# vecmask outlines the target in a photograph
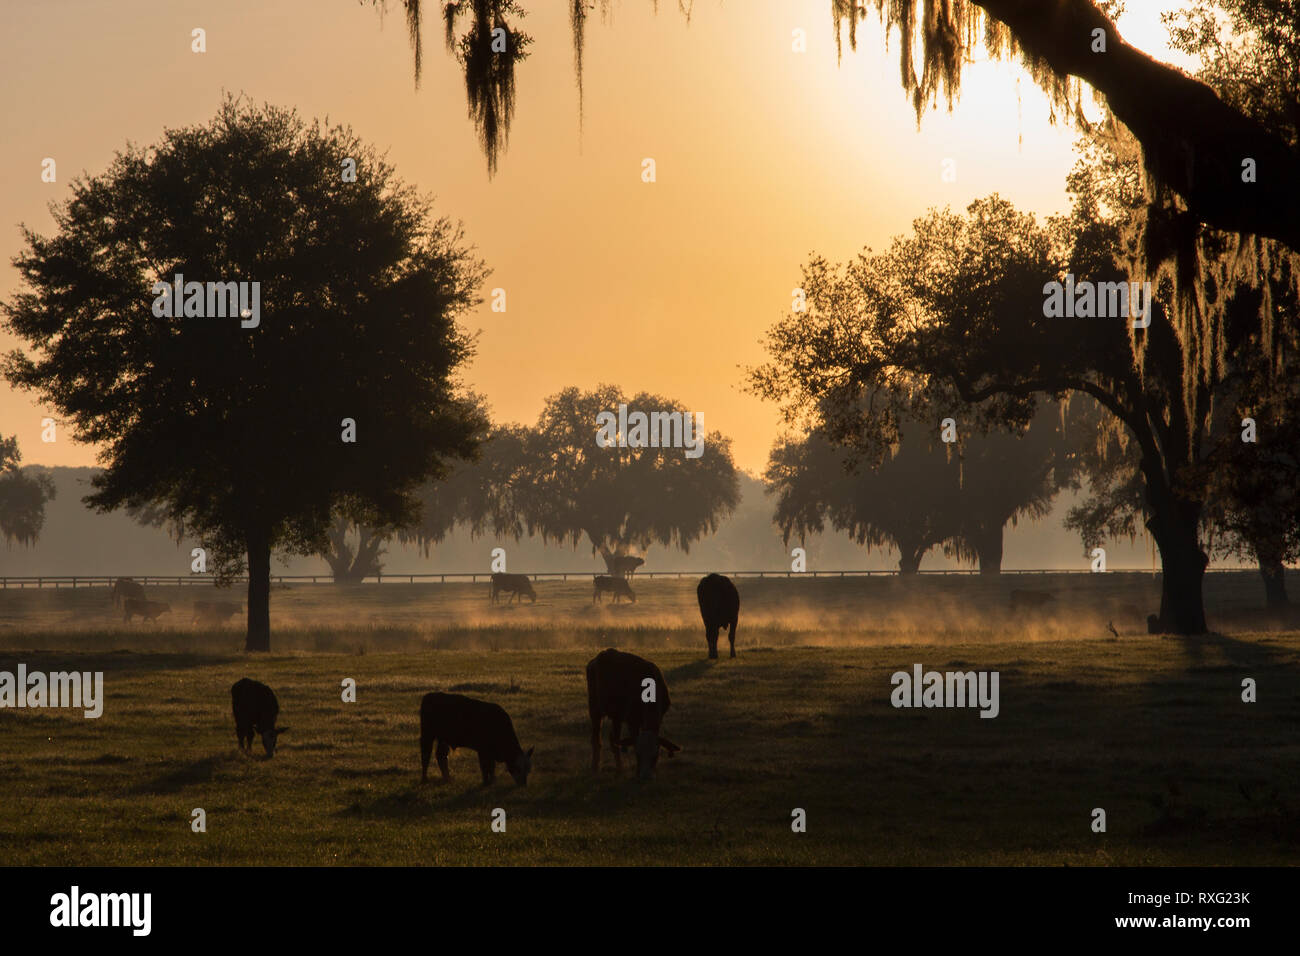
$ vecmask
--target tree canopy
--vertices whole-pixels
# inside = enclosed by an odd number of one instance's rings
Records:
[[[25,250],[13,260],[26,287],[4,306],[7,327],[27,348],[9,353],[3,369],[11,383],[35,392],[70,421],[76,440],[100,444],[103,466],[87,503],[102,510],[154,504],[174,526],[199,537],[216,556],[248,562],[248,648],[269,650],[269,567],[271,550],[318,554],[340,507],[375,525],[406,524],[417,514],[416,486],[474,450],[476,422],[466,416],[454,378],[473,350],[455,319],[473,304],[485,270],[465,246],[460,228],[432,214],[431,201],[398,179],[393,169],[348,129],[305,123],[295,112],[228,99],[209,125],[167,130],[155,148],[126,147],[103,173],[74,181],[71,198],[54,210],[56,233],[47,239],[24,227]]]

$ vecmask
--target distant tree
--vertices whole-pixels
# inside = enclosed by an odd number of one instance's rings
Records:
[[[484,430],[480,454],[476,459],[455,465],[446,480],[424,483],[417,493],[421,504],[420,517],[414,524],[398,529],[396,536],[401,543],[418,545],[426,557],[456,526],[465,529],[472,539],[487,534],[519,541],[525,531],[525,517],[520,499],[520,482],[526,466],[527,430],[519,426],[490,426]]]
[[[42,472],[18,469],[21,458],[16,435],[8,438],[0,438],[0,534],[10,548],[14,542],[27,546],[34,545],[44,524],[46,502],[55,498],[55,487],[49,475]]]
[[[914,422],[906,424],[894,449],[885,449],[873,460],[857,457],[819,432],[778,442],[772,451],[765,476],[769,493],[777,497],[774,519],[787,545],[793,536],[803,542],[807,536],[822,533],[828,525],[870,549],[890,546],[899,552],[899,573],[915,575],[926,552],[958,533],[961,521],[959,469],[957,460],[946,453],[936,430]]]
[[[1006,524],[1016,525],[1021,518],[1041,519],[1049,513],[1055,497],[1062,488],[1075,486],[1074,463],[1061,432],[1060,407],[1056,402],[1042,402],[1030,423],[980,431],[969,429],[956,445],[960,463],[959,532],[946,543],[945,550],[963,560],[976,562],[982,574],[1000,574]]]
[[[86,503],[101,510],[156,503],[176,527],[199,537],[219,559],[245,562],[249,573],[247,649],[269,650],[270,553],[319,554],[340,506],[363,507],[373,523],[394,526],[414,520],[416,487],[474,450],[474,429],[456,395],[454,378],[473,350],[455,319],[472,305],[485,270],[463,246],[462,235],[349,130],[305,124],[294,112],[227,99],[210,125],[166,131],[156,150],[128,146],[103,174],[74,181],[72,198],[54,211],[58,233],[47,239],[25,228],[26,250],[13,261],[27,287],[4,306],[8,328],[30,351],[11,351],[3,369],[12,384],[34,391],[72,422],[76,440],[101,444],[104,466]],[[202,288],[185,298],[185,317],[159,318],[175,274],[190,282],[260,282],[260,313],[206,318]],[[343,441],[345,418],[355,423],[355,442]],[[225,303],[208,287],[206,311]]]
[[[587,393],[571,387],[548,398],[536,426],[526,435],[525,466],[517,477],[515,491],[529,531],[544,539],[576,544],[585,536],[612,572],[615,558],[656,543],[686,550],[703,535],[712,533],[739,502],[738,477],[730,453],[730,440],[718,432],[708,432],[701,457],[687,458],[682,447],[600,447],[597,443],[599,413],[616,411],[622,402],[632,411],[690,414],[680,404],[647,392],[628,398],[615,386],[603,385]]]
[[[1060,446],[1056,406],[1044,404],[1030,426],[966,431],[965,421],[954,443],[943,443],[938,413],[922,419],[917,413],[935,407],[924,402],[899,424],[897,439],[890,447],[837,445],[817,430],[804,439],[782,441],[773,451],[766,475],[769,491],[778,496],[775,520],[787,542],[793,533],[801,537],[822,532],[826,524],[873,548],[891,544],[900,552],[900,573],[915,573],[925,552],[942,543],[947,555],[978,564],[982,574],[1000,573],[1005,525],[1023,516],[1042,517],[1070,471]]]

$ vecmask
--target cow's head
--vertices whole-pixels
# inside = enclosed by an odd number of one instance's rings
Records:
[[[531,769],[531,758],[535,748],[530,747],[527,752],[521,751],[508,766],[508,770],[517,785],[526,787],[528,775]]]
[[[273,757],[276,749],[279,734],[284,732],[289,728],[285,727],[275,727],[261,733],[261,739],[268,759]]]
[[[637,774],[639,779],[644,781],[653,778],[660,750],[665,750],[670,757],[680,750],[680,747],[667,738],[660,735],[655,730],[641,730],[635,738],[628,737],[621,742],[622,746],[634,746],[637,760]]]

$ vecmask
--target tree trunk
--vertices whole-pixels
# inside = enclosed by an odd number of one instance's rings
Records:
[[[996,527],[980,526],[968,541],[977,554],[979,565],[979,574],[984,575],[999,575],[1003,558],[1004,536],[1004,526],[1000,523]]]
[[[1261,556],[1257,553],[1257,559],[1260,573],[1264,582],[1266,602],[1266,607],[1272,611],[1290,606],[1285,583],[1285,567],[1282,561]]]
[[[900,552],[899,571],[901,575],[914,575],[918,573],[920,563],[928,547],[913,541],[911,542],[898,541],[897,544]]]
[[[249,652],[270,652],[269,608],[271,555],[269,537],[263,533],[251,533],[246,536],[249,581],[247,598],[248,626],[245,649]]]
[[[1158,505],[1152,501],[1153,513],[1147,524],[1160,552],[1162,571],[1162,588],[1160,614],[1149,621],[1149,629],[1151,633],[1200,634],[1207,630],[1203,598],[1203,583],[1208,557],[1200,546],[1197,532],[1200,507],[1192,503],[1163,501]]]

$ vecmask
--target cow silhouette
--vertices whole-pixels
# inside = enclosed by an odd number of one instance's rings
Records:
[[[118,577],[110,586],[110,590],[113,606],[118,607],[122,605],[125,598],[145,599],[145,593],[142,585],[128,577]]]
[[[609,739],[614,751],[617,771],[622,771],[622,747],[635,746],[638,779],[647,780],[653,776],[660,749],[667,751],[670,757],[682,748],[661,734],[662,720],[670,705],[668,687],[659,668],[648,660],[612,648],[601,652],[587,664],[586,673],[591,734],[593,772],[599,772],[601,752],[600,729],[605,717],[611,720]],[[620,726],[626,722],[629,736],[621,737]]]
[[[254,732],[259,734],[267,757],[274,757],[279,734],[285,732],[288,727],[277,727],[279,707],[275,694],[266,684],[244,677],[231,686],[232,708],[236,726],[236,731],[241,751],[251,751]]]
[[[169,604],[130,597],[125,597],[124,602],[124,622],[129,623],[135,616],[139,616],[152,623],[161,615],[171,611]]]
[[[450,749],[466,747],[477,751],[484,787],[494,782],[496,763],[504,763],[517,785],[526,787],[533,749],[523,752],[509,715],[497,704],[455,694],[433,692],[422,697],[420,712],[421,732],[420,742],[422,770],[421,783],[426,782],[430,757],[435,743],[437,764],[444,780],[450,778],[447,757]]]
[[[604,592],[611,592],[613,596],[613,602],[617,603],[620,597],[628,597],[634,604],[637,598],[630,585],[626,579],[607,575],[598,575],[594,577],[593,603],[599,603],[599,596]]]
[[[738,592],[734,584],[729,578],[712,572],[700,580],[697,589],[697,598],[706,633],[709,659],[718,658],[717,645],[720,629],[726,625],[729,629],[730,657],[736,657],[735,642],[740,600]]]
[[[523,595],[529,597],[531,602],[536,603],[536,594],[527,574],[511,574],[498,572],[492,574],[490,599],[493,603],[497,602],[499,593],[504,592],[512,594],[508,603]]]

